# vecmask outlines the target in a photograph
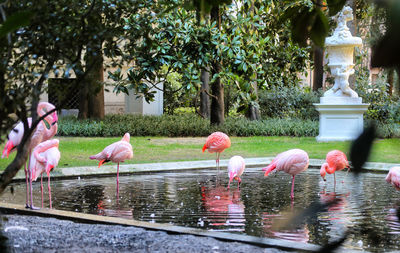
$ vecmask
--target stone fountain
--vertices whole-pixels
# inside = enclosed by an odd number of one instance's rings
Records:
[[[358,97],[357,93],[349,87],[349,76],[354,74],[354,66],[353,59],[354,47],[363,45],[360,37],[353,37],[347,26],[347,21],[353,20],[352,8],[345,6],[341,12],[336,16],[337,22],[337,26],[332,36],[326,38],[325,42],[327,55],[328,65],[334,78],[334,84],[332,88],[326,91],[320,99],[320,103],[314,104],[317,110],[320,114],[319,121],[319,134],[316,141],[339,141],[354,140],[363,131],[363,114],[367,109],[369,104],[362,103],[362,98]]]

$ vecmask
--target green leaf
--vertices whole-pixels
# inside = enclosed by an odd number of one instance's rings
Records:
[[[329,26],[328,19],[325,15],[320,9],[316,9],[316,14],[314,24],[311,30],[310,37],[315,44],[322,48],[324,46],[325,38],[328,34],[329,30]]]
[[[0,28],[0,38],[5,36],[9,33],[14,31],[20,28],[21,27],[29,25],[31,19],[33,15],[33,11],[22,11],[9,16]]]
[[[299,13],[300,7],[301,6],[292,6],[288,8],[287,8],[281,16],[280,18],[281,22],[284,22],[289,19],[295,16]]]
[[[329,16],[333,16],[337,14],[338,12],[342,10],[344,5],[345,5],[346,1],[347,0],[327,0],[327,3],[329,12]]]
[[[297,42],[302,46],[306,46],[307,44],[307,40],[310,34],[310,31],[312,27],[314,18],[317,14],[315,10],[315,9],[311,12],[308,11],[308,9],[304,8],[303,9],[297,16],[293,17],[291,21],[292,25],[292,32],[293,40]]]

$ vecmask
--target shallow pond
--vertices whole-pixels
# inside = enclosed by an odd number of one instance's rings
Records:
[[[333,176],[328,175],[326,184],[319,176],[319,170],[311,168],[295,177],[295,201],[293,203],[290,198],[291,177],[287,174],[280,172],[265,178],[260,168],[249,168],[242,177],[243,182],[239,191],[235,182],[229,191],[226,187],[228,179],[224,170],[216,178],[216,170],[197,170],[176,172],[120,176],[120,188],[118,200],[116,196],[116,177],[107,177],[52,181],[53,208],[72,211],[126,218],[159,223],[166,223],[201,228],[216,231],[226,231],[258,236],[280,238],[302,242],[307,242],[321,245],[338,239],[346,230],[351,229],[350,237],[344,244],[349,248],[376,251],[400,249],[399,241],[400,225],[396,215],[397,205],[400,205],[400,194],[384,181],[385,174],[371,173],[363,173],[356,177],[351,173],[337,172],[337,184],[334,188]],[[336,199],[335,203],[324,210],[319,211],[316,215],[303,217],[295,227],[289,228],[285,225],[294,213],[298,213],[314,203],[325,203]],[[23,183],[12,183],[13,193],[7,189],[1,198],[2,202],[25,204],[25,187]],[[35,182],[34,187],[34,204],[40,207],[40,182]],[[47,180],[45,180],[45,207],[48,207]]]

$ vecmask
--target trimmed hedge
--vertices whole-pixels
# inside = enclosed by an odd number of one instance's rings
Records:
[[[208,120],[200,117],[194,114],[185,114],[181,115],[145,116],[133,115],[107,115],[104,121],[86,120],[80,120],[70,117],[65,117],[59,120],[58,136],[83,136],[92,137],[101,136],[105,137],[116,136],[121,136],[128,131],[133,136],[165,136],[172,137],[195,136],[207,136],[214,131],[222,131],[232,136],[316,136],[318,132],[318,122],[309,120],[289,119],[271,119],[259,121],[251,121],[241,117],[228,117],[223,126],[211,126]]]
[[[319,120],[319,115],[313,103],[319,103],[322,94],[320,90],[319,92],[312,91],[308,88],[294,87],[274,87],[268,90],[263,90],[259,91],[259,100],[260,110],[262,118],[290,118]]]
[[[319,121],[294,119],[280,119],[276,118],[257,121],[251,121],[241,117],[228,117],[223,126],[211,126],[208,120],[202,118],[194,114],[184,114],[182,115],[145,116],[133,115],[107,115],[104,121],[84,120],[80,120],[70,117],[65,117],[59,120],[59,125],[58,136],[73,136],[100,137],[123,136],[124,133],[128,132],[133,136],[161,136],[176,137],[199,136],[206,136],[215,131],[222,131],[232,136],[318,136]],[[386,124],[378,123],[378,137],[385,138],[400,137],[400,124]]]

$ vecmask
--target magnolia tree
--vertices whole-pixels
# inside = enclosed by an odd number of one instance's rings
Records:
[[[206,93],[211,99],[211,112],[210,123],[215,124],[224,123],[224,86],[234,87],[238,95],[234,98],[234,105],[240,111],[244,111],[251,119],[257,119],[258,102],[257,93],[258,88],[267,88],[278,85],[292,86],[298,83],[298,72],[304,71],[307,65],[308,57],[308,51],[299,47],[291,41],[287,24],[280,22],[275,17],[281,15],[282,4],[262,1],[243,1],[241,5],[209,6],[210,14],[204,14],[197,9],[179,7],[180,1],[172,1],[177,4],[175,8],[166,9],[165,2],[142,1],[138,10],[125,20],[126,40],[123,50],[125,63],[131,66],[125,76],[121,69],[109,74],[111,78],[116,81],[115,92],[134,92],[143,95],[147,101],[152,100],[159,83],[164,83],[164,91],[171,92],[171,85],[169,76],[179,74],[181,86],[173,89],[178,92],[190,92],[197,94]],[[203,88],[201,74],[206,69],[210,74],[210,90]]]

